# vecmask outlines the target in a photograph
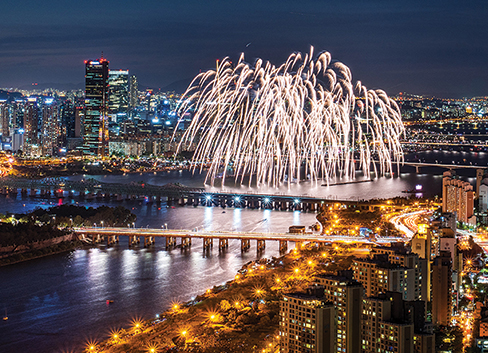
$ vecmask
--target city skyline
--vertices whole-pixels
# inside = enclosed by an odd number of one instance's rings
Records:
[[[0,14],[3,44],[0,48],[3,63],[0,78],[0,87],[26,87],[33,83],[83,86],[83,60],[99,58],[101,53],[110,60],[113,68],[128,69],[137,76],[142,86],[164,88],[178,81],[189,82],[199,71],[214,68],[215,60],[228,56],[235,61],[243,51],[247,62],[253,63],[257,57],[277,65],[281,64],[292,51],[308,52],[313,45],[318,53],[326,49],[335,58],[350,67],[355,81],[359,80],[369,88],[381,88],[391,95],[402,91],[442,97],[486,96],[488,82],[484,68],[487,46],[485,25],[486,9],[481,1],[474,1],[467,5],[452,1],[432,2],[427,5],[416,1],[406,2],[391,2],[377,1],[364,4],[358,1],[330,4],[312,1],[300,2],[233,3],[213,2],[203,4],[192,1],[182,3],[146,2],[121,6],[116,2],[73,4],[61,5],[52,1],[41,4],[27,1],[22,4],[13,4]]]

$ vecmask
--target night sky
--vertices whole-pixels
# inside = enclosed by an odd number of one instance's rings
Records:
[[[258,56],[279,66],[293,51],[307,52],[312,44],[317,52],[328,50],[333,58],[343,62],[351,68],[354,80],[360,80],[369,88],[382,88],[390,94],[404,92],[451,97],[488,95],[488,3],[484,0],[400,1],[384,0],[329,1],[289,0],[164,1],[84,0],[76,1],[54,0],[27,0],[4,3],[0,11],[0,87],[22,87],[32,83],[71,84],[83,87],[85,59],[97,59],[102,52],[110,62],[110,69],[129,69],[131,74],[137,75],[141,86],[161,88],[180,80],[188,80],[203,70],[213,67],[216,59],[226,56],[236,59],[242,51],[251,64]]]

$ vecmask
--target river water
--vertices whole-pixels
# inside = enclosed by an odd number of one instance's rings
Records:
[[[129,326],[131,319],[152,317],[168,308],[172,301],[187,301],[208,288],[229,281],[244,263],[258,258],[278,256],[278,243],[269,241],[264,253],[258,254],[254,242],[249,252],[241,253],[239,241],[230,241],[227,251],[219,252],[217,245],[208,253],[203,252],[201,240],[194,241],[190,250],[164,250],[163,239],[157,239],[155,247],[128,249],[127,238],[121,237],[119,245],[109,248],[103,246],[50,256],[0,268],[0,311],[6,311],[10,320],[0,322],[0,352],[78,352],[88,340],[102,340],[112,329]],[[315,222],[315,214],[304,212],[239,209],[212,207],[167,207],[165,203],[159,205],[138,201],[88,201],[61,199],[22,198],[20,194],[16,197],[0,196],[0,212],[23,213],[38,207],[50,207],[60,203],[71,203],[95,207],[104,204],[112,206],[124,205],[138,216],[136,227],[160,227],[166,223],[169,228],[181,229],[203,228],[210,230],[274,231],[285,232],[291,224],[310,225]],[[436,174],[401,173],[399,177],[377,179],[371,182],[331,186],[312,185],[304,183],[276,189],[261,187],[259,193],[305,195],[344,199],[368,199],[406,195],[400,191],[412,189],[418,184],[423,185],[425,196],[441,195],[441,171],[437,169]],[[104,182],[124,182],[139,181],[161,185],[171,182],[177,182],[190,186],[203,186],[204,176],[186,172],[169,172],[93,177]],[[442,158],[461,162],[464,156],[455,152],[444,152]],[[410,158],[435,160],[435,152],[423,152]],[[468,155],[468,160],[486,164],[488,155]],[[236,186],[229,182],[224,188],[238,192],[250,191],[246,186]],[[473,183],[474,172],[470,171],[465,178]],[[113,304],[107,305],[105,300],[114,300]],[[217,190],[207,187],[209,192]],[[76,176],[72,179],[78,179],[84,176]]]

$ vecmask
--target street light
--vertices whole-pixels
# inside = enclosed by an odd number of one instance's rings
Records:
[[[164,225],[166,230],[168,230],[168,226],[166,222]]]

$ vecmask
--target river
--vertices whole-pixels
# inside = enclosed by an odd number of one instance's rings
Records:
[[[277,242],[267,242],[265,251],[259,255],[256,251],[256,244],[252,242],[250,251],[241,254],[239,241],[230,241],[227,251],[219,252],[217,245],[208,253],[203,252],[201,240],[194,241],[191,249],[184,251],[177,249],[165,251],[162,239],[157,239],[154,247],[147,249],[140,247],[128,249],[127,238],[121,237],[119,245],[108,248],[103,245],[42,258],[0,268],[0,311],[6,311],[10,320],[0,322],[0,352],[77,352],[88,340],[100,340],[106,337],[111,329],[128,326],[133,318],[150,318],[168,308],[172,301],[187,301],[208,288],[229,281],[244,263],[259,258],[279,255]],[[138,216],[136,227],[160,227],[166,223],[169,228],[183,229],[202,228],[209,230],[274,231],[285,232],[291,224],[310,225],[315,222],[315,214],[306,212],[239,209],[214,207],[167,207],[165,203],[159,205],[138,201],[88,201],[61,199],[23,198],[19,196],[0,196],[0,212],[23,213],[38,207],[50,207],[60,203],[71,203],[95,207],[104,204],[111,206],[124,205]],[[440,195],[442,181],[439,170],[438,175],[428,174],[403,173],[398,177],[376,179],[370,182],[332,186],[311,185],[305,182],[277,189],[262,187],[258,190],[263,193],[320,196],[339,199],[365,199],[390,197],[403,195],[402,190],[412,189],[418,184],[424,185],[425,196]],[[178,182],[190,186],[202,186],[204,177],[186,172],[171,171],[158,173],[94,176],[99,180],[109,182],[143,181],[147,183],[162,185],[171,182]],[[249,191],[247,186],[236,186],[229,182],[224,188],[241,192]],[[446,160],[454,158],[456,153],[446,152],[442,155]],[[430,158],[429,153],[422,153],[411,158]],[[469,159],[486,163],[477,156]],[[114,300],[113,304],[107,305],[105,300]],[[84,176],[70,177],[77,180]],[[217,190],[207,187],[209,192]]]

